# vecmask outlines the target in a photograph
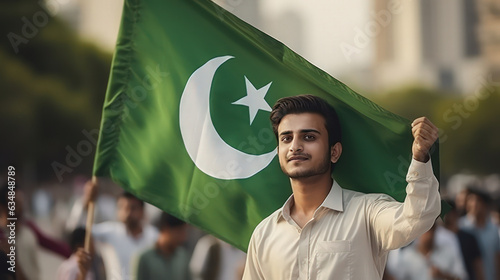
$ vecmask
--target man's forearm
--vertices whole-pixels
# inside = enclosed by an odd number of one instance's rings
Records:
[[[408,184],[406,188],[407,195],[403,203],[382,198],[371,204],[372,209],[369,212],[371,216],[370,220],[382,250],[392,250],[406,245],[429,229],[435,221],[440,212],[440,196],[438,190],[439,184],[433,173],[431,161],[424,163],[412,160],[408,171],[407,180]]]

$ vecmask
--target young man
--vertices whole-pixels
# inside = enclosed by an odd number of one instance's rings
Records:
[[[145,207],[144,202],[128,192],[123,192],[117,201],[117,215],[119,222],[109,221],[93,225],[92,235],[98,247],[103,259],[106,271],[107,278],[125,280],[132,279],[130,272],[134,255],[149,247],[154,243],[158,236],[158,231],[153,226],[145,223]],[[90,201],[95,201],[97,194],[98,185],[89,180],[86,184],[83,204],[86,208]]]
[[[500,238],[498,234],[498,228],[493,222],[490,212],[490,208],[491,198],[489,194],[481,190],[475,188],[469,190],[466,206],[467,210],[467,215],[463,216],[459,221],[459,228],[472,234],[476,237],[481,252],[484,275],[484,280],[496,280],[500,279]]]
[[[454,234],[459,245],[460,251],[463,261],[464,267],[467,273],[468,280],[480,280],[484,279],[481,251],[478,243],[476,237],[472,234],[459,228],[460,213],[457,209],[453,200],[446,201],[452,208],[446,215],[444,218],[444,227]],[[442,235],[441,245],[449,245],[449,241],[453,240],[449,237],[445,242],[444,235]]]
[[[428,152],[438,136],[438,129],[426,118],[416,119],[412,124],[412,132],[415,140],[412,147],[413,157],[407,177],[407,196],[403,204],[384,194],[364,194],[341,188],[332,178],[331,173],[342,152],[340,126],[335,110],[322,99],[309,95],[281,98],[274,106],[271,115],[272,126],[278,140],[278,153],[281,169],[290,178],[293,194],[282,207],[261,222],[254,231],[249,246],[246,266],[243,279],[382,279],[388,251],[406,245],[430,228],[440,212],[440,198],[437,181],[433,174]]]
[[[189,264],[190,256],[186,249],[181,246],[187,240],[187,232],[188,226],[184,221],[180,220],[175,217],[163,212],[158,223],[158,228],[160,232],[159,236],[154,247],[141,253],[134,268],[135,279],[139,279],[158,280],[165,279],[186,280],[190,279],[189,268]]]
[[[436,237],[436,229],[440,226],[434,225],[431,229],[419,237],[415,243],[402,250],[401,255],[401,259],[399,268],[401,275],[401,279],[412,280],[432,280],[436,279],[451,280],[455,280],[468,279],[463,272],[461,260],[451,247],[437,245],[435,241]]]

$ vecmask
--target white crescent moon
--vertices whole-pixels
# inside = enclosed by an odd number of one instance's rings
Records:
[[[220,137],[213,124],[210,113],[210,94],[213,77],[218,68],[225,62],[234,57],[230,56],[222,56],[211,59],[193,73],[188,80],[181,98],[179,112],[179,119],[182,138],[186,149],[190,157],[197,167],[206,174],[212,177],[220,179],[241,179],[248,178],[259,172],[270,164],[276,154],[276,149],[268,153],[259,155],[253,155],[242,152],[230,146]]]

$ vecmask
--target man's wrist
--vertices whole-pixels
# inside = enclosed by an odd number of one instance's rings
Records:
[[[429,161],[430,157],[428,153],[424,153],[426,154],[417,154],[415,155],[414,153],[413,157],[415,160],[420,162],[425,163]]]

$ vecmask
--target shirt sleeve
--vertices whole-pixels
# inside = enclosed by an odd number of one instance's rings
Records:
[[[72,253],[69,245],[64,242],[54,239],[42,232],[38,226],[34,222],[30,220],[25,220],[25,224],[32,230],[36,237],[39,245],[46,249],[58,254],[65,258],[69,258]]]
[[[440,195],[438,190],[439,184],[433,173],[431,161],[424,163],[412,159],[406,178],[407,184],[406,191],[407,195],[403,203],[398,202],[385,195],[380,196],[368,205],[368,214],[371,228],[380,250],[383,251],[392,250],[406,245],[431,228],[439,214],[441,209],[440,200]]]
[[[78,271],[77,266],[73,265],[75,264],[67,261],[65,261],[58,267],[56,279],[59,280],[76,280],[78,276]]]
[[[258,257],[256,250],[256,240],[255,231],[252,235],[247,252],[247,255],[245,267],[242,280],[258,280],[262,279],[263,280],[265,279],[259,264]]]
[[[190,269],[193,279],[199,280],[200,279],[209,279],[213,272],[219,268],[214,266],[219,262],[213,260],[214,258],[214,253],[215,242],[213,236],[206,235],[199,240],[196,245],[190,261]]]

